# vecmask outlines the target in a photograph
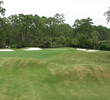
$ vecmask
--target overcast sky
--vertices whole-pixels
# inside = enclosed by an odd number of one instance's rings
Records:
[[[6,9],[6,17],[10,15],[23,13],[24,14],[36,14],[40,16],[42,16],[51,17],[57,13],[65,15],[66,23],[69,23],[70,25],[74,25],[73,24],[76,19],[80,19],[89,17],[92,18],[95,25],[101,25],[105,26],[110,27],[110,25],[107,25],[106,22],[106,18],[104,16],[104,12],[107,11],[110,5],[110,0],[3,0],[4,2],[3,8],[4,6]]]

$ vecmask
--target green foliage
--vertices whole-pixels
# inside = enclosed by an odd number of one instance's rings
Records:
[[[110,50],[110,43],[106,42],[101,42],[99,46],[99,49],[104,50]]]
[[[5,14],[6,9],[2,7],[1,6],[4,2],[2,1],[0,1],[0,12],[3,17]]]
[[[17,15],[12,15],[8,17],[0,18],[0,47],[4,48],[7,46],[14,48],[31,47],[37,47],[35,46],[46,48],[66,47],[70,47],[72,46],[74,47],[91,48],[97,49],[100,44],[101,41],[108,41],[110,38],[110,29],[107,28],[102,26],[93,26],[93,23],[91,18],[83,19],[77,19],[72,27],[68,24],[65,23],[65,18],[63,14],[57,14],[52,17],[46,18],[48,17],[43,16],[41,17],[37,15],[29,15],[19,14]]]
[[[93,25],[93,23],[91,18],[86,18],[88,19],[84,19],[78,20],[80,19],[75,20],[73,27],[75,29],[75,33],[81,33],[85,34],[89,36],[90,34],[93,30],[92,23]]]
[[[96,49],[96,45],[97,47],[99,43],[99,36],[100,36],[99,32],[95,31],[94,30],[91,34],[91,38],[90,41],[93,49]]]
[[[109,23],[110,19],[110,8],[109,6],[109,10],[104,13],[104,14],[106,17],[107,22]]]
[[[110,38],[110,29],[106,27],[104,27],[100,25],[98,26],[94,26],[94,30],[100,33],[99,40],[104,41],[105,40],[109,40]]]
[[[77,47],[78,47],[79,43],[79,40],[77,38],[73,38],[72,41],[72,46]]]

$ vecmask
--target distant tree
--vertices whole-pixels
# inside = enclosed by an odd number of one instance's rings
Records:
[[[88,47],[87,46],[88,41],[87,43],[87,41],[88,39],[85,34],[81,33],[77,33],[75,39],[76,37],[75,43],[76,41],[77,46],[84,48]],[[78,46],[78,44],[79,44],[79,45]]]
[[[63,21],[65,21],[64,15],[62,14],[57,14],[54,16],[49,18],[44,16],[41,17],[37,15],[29,15],[19,14],[17,15],[12,15],[8,17],[0,17],[0,48],[5,48],[3,47],[9,46],[14,48],[29,47],[36,46],[48,48],[51,47],[68,47],[73,46],[73,47],[92,48],[97,49],[97,48],[105,50],[110,50],[110,29],[102,26],[93,26],[93,23],[91,18],[81,19],[82,20],[77,19],[74,24],[75,25],[71,26]]]
[[[75,20],[75,22],[73,26],[73,27],[75,30],[76,35],[78,33],[86,34],[84,35],[88,36],[90,35],[90,34],[93,30],[93,26],[92,25],[93,23],[91,18],[86,18],[88,19],[84,19],[78,20],[80,19]]]
[[[6,40],[5,27],[5,23],[3,18],[0,18],[0,46],[1,48],[5,47]]]
[[[100,25],[98,26],[94,26],[94,30],[100,33],[99,40],[102,41],[106,40],[110,40],[110,29],[106,27]]]
[[[58,14],[58,13],[54,15],[54,17],[56,21],[57,24],[64,24],[65,19],[64,14]]]
[[[72,42],[72,46],[74,47],[78,47],[79,45],[79,40],[77,38],[73,38],[71,42]]]
[[[96,49],[96,45],[98,45],[99,41],[99,39],[100,33],[96,31],[94,31],[91,33],[91,37],[90,41],[93,49]]]
[[[3,17],[2,19],[0,15],[0,47],[5,47],[6,40],[6,36],[4,28],[5,27],[5,23]],[[1,1],[0,2],[0,13],[4,18],[5,12],[5,8],[1,7],[1,5],[5,2]]]
[[[6,9],[2,7],[1,6],[4,2],[2,1],[0,1],[0,12],[2,16],[5,16],[5,13]]]
[[[109,6],[109,10],[104,13],[104,14],[106,17],[107,23],[109,23],[110,19],[110,8]]]

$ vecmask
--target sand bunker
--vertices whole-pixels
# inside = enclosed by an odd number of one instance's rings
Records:
[[[99,50],[86,50],[86,52],[97,52]]]
[[[0,49],[0,51],[13,51],[15,50],[9,49]]]
[[[77,50],[79,50],[87,52],[97,52],[99,50],[90,50],[77,48]]]
[[[86,51],[86,49],[83,49],[77,48],[77,50]]]
[[[23,50],[27,51],[36,50],[43,50],[40,48],[30,48],[26,49]]]

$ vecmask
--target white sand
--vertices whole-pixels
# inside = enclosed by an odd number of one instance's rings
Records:
[[[13,51],[15,50],[9,49],[0,49],[0,51]]]
[[[86,49],[83,49],[77,48],[77,50],[86,51]]]
[[[87,52],[97,52],[99,50],[90,50],[77,48],[77,50],[79,50]]]
[[[30,48],[26,49],[23,50],[27,51],[36,50],[43,50],[40,48]]]
[[[97,52],[99,50],[86,50],[86,52]]]

